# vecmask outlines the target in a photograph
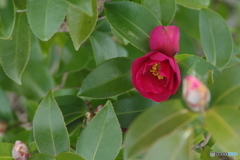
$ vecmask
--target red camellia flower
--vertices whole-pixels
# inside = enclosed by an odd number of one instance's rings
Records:
[[[132,67],[132,81],[135,88],[145,97],[153,100],[159,102],[167,100],[171,95],[175,94],[179,86],[181,81],[180,72],[178,65],[173,57],[179,50],[179,31],[178,27],[172,26],[165,27],[163,26],[157,26],[152,32],[150,36],[150,47],[152,51],[148,53],[142,57],[138,58],[133,62]]]

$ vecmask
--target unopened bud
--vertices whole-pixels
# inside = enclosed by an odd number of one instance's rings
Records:
[[[7,128],[7,123],[2,121],[0,121],[0,138],[3,137]]]
[[[205,107],[206,107],[210,100],[210,93],[207,87],[199,80],[196,77],[192,76],[188,76],[184,78],[183,83],[183,97],[191,110],[196,111],[194,112],[204,111]]]
[[[96,114],[105,106],[103,105],[98,105],[97,108],[94,109],[94,114]]]
[[[24,143],[20,141],[16,141],[13,148],[12,152],[12,156],[14,159],[15,160],[28,160],[30,156],[30,154],[28,148]]]

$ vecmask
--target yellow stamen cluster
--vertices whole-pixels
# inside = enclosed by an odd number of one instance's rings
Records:
[[[158,79],[164,79],[164,77],[158,74],[160,73],[158,72],[161,66],[160,67],[160,63],[155,63],[157,64],[152,65],[152,69],[150,71],[155,77],[156,75]]]

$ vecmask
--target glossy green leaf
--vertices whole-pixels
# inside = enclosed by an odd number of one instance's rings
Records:
[[[40,153],[36,153],[38,154],[33,154],[30,158],[29,160],[57,160],[55,158],[49,155]]]
[[[177,3],[183,6],[194,9],[207,8],[209,5],[210,4],[210,0],[190,0],[192,1],[186,0],[176,0]]]
[[[216,107],[212,109],[207,111],[205,117],[205,121],[208,128],[208,129],[212,135],[212,136],[225,152],[238,152],[240,147],[240,124],[239,126],[240,121],[239,116],[240,118],[240,111],[237,109],[228,106],[224,107]]]
[[[91,36],[90,38],[92,45],[96,62],[97,66],[98,65],[107,60],[110,59],[117,57],[118,57],[118,52],[117,47],[115,43],[111,38],[111,37],[106,34],[105,34],[101,32],[94,32]]]
[[[195,42],[193,38],[188,34],[188,32],[183,31],[185,30],[180,30],[180,40],[179,44],[181,47],[179,52],[177,53],[180,54],[186,54],[197,55],[197,49],[195,47]]]
[[[112,32],[115,37],[125,45],[126,45],[130,42],[124,38],[112,27],[111,28]]]
[[[112,105],[110,101],[108,101],[104,107],[91,121],[84,129],[81,134],[78,140],[77,145],[76,152],[87,160],[113,160],[117,155],[119,151],[122,144],[122,135],[119,123],[113,109]]]
[[[21,11],[26,10],[26,8],[27,0],[14,0],[14,2],[16,9]]]
[[[233,49],[233,42],[231,34],[227,24],[225,20],[217,13],[208,9],[202,9],[200,12],[200,20],[199,24],[200,26],[200,30],[201,40],[207,60],[211,63],[219,68],[223,68],[229,61],[230,60]]]
[[[96,0],[87,0],[91,2],[92,2],[93,10],[93,14],[94,15],[90,16],[84,12],[80,9],[70,4],[68,7],[67,16],[67,21],[71,38],[74,44],[75,49],[78,50],[83,42],[89,37],[93,30],[96,24],[98,12],[97,14],[97,4]]]
[[[150,148],[148,152],[144,158],[144,160],[159,160],[160,158],[166,160],[193,160],[193,152],[192,148],[194,136],[193,134],[193,130],[190,128],[188,128],[184,130],[173,134],[162,139],[158,141]]]
[[[147,52],[150,50],[149,47],[149,35],[153,29],[157,26],[161,24],[153,13],[146,8],[138,4],[132,2],[122,1],[118,1],[116,2],[109,2],[105,3],[105,13],[108,20],[112,27],[121,35],[127,40],[142,51]]]
[[[128,53],[128,57],[135,59],[140,57],[146,54],[147,53],[145,53],[141,51],[135,47],[130,43],[128,43],[128,44],[125,48],[127,49]]]
[[[13,144],[8,143],[4,143],[0,142],[0,160],[13,160],[12,155]]]
[[[39,99],[43,98],[48,90],[53,88],[54,86],[54,81],[51,74],[46,65],[44,61],[44,58],[41,51],[37,38],[32,33],[31,40],[31,48],[30,52],[31,52],[28,63],[24,72],[22,76],[22,85],[18,87],[18,91],[22,94],[28,98],[39,100]]]
[[[197,39],[201,38],[200,37],[199,32],[199,10],[195,10],[180,6],[178,6],[178,8],[175,14],[174,21],[178,22],[177,23],[177,25],[180,29],[186,31],[184,32],[192,36]],[[181,34],[180,39],[182,35],[183,34]],[[180,49],[181,50],[182,46]],[[185,18],[182,18],[183,17]]]
[[[92,2],[92,1],[96,1],[94,0],[67,0],[69,3],[77,7],[86,13],[90,16],[93,16],[94,12],[96,12],[97,9],[92,6],[94,6]]]
[[[128,51],[123,47],[117,44],[116,46],[117,48],[118,53],[118,57],[128,57]]]
[[[215,79],[220,75],[220,71],[214,66],[205,60],[199,57],[192,55],[184,54],[180,54],[182,55],[177,55],[175,58],[180,68],[181,73],[181,77],[183,78],[188,75],[194,75],[201,79],[204,78],[205,74],[208,73],[209,70],[212,70],[213,72],[213,76]],[[200,66],[202,67],[199,67]]]
[[[131,59],[123,57],[121,57],[117,58],[111,59],[101,64],[88,75],[85,79],[82,85],[78,94],[78,95],[83,97],[98,98],[102,99],[118,95],[128,91],[133,88],[130,75],[130,69],[132,61]]]
[[[62,96],[69,95],[77,95],[78,91],[78,89],[67,88],[64,88],[57,90],[53,92],[54,97]]]
[[[3,90],[0,88],[0,105],[1,103],[0,108],[0,120],[5,120],[9,121],[13,119],[13,116],[10,104],[8,99]]]
[[[71,47],[67,49],[71,52],[71,55],[67,55],[69,56],[69,60],[65,60],[66,62],[67,63],[63,66],[62,67],[60,63],[60,70],[58,72],[59,75],[65,73],[69,72],[73,72],[78,71],[82,69],[88,64],[89,58],[89,51],[85,48],[81,47],[78,51],[74,50],[75,49]],[[65,57],[63,54],[62,56],[63,60]],[[64,49],[63,50],[64,52]]]
[[[13,0],[1,0],[0,5],[0,38],[4,38],[5,39],[10,37],[13,31],[15,18],[15,11],[14,7]]]
[[[8,77],[15,81],[16,83],[21,84],[21,77],[24,70],[27,64],[29,58],[30,52],[30,30],[28,26],[27,20],[26,13],[22,12],[23,13],[17,13],[17,16],[16,21],[11,40],[1,40],[0,38],[0,58],[2,65],[3,68]]]
[[[64,152],[66,153],[62,153],[56,156],[56,160],[85,160],[85,159],[78,155],[74,153],[72,153]]]
[[[85,115],[88,110],[88,108],[85,102],[81,99],[76,96],[67,95],[65,96],[60,96],[55,98],[57,103],[61,110],[63,114],[66,125],[81,117],[85,116]]]
[[[143,112],[148,108],[149,108],[155,104],[157,104],[157,103],[149,99],[144,98],[141,96],[135,96],[133,97],[121,99],[114,103],[113,104],[115,112],[122,128],[128,128],[131,123],[139,114]]]
[[[210,156],[210,152],[213,151],[209,146],[205,146],[202,151],[200,156],[201,160],[219,160],[216,156],[212,157]]]
[[[119,152],[117,156],[114,160],[123,160],[123,147]]]
[[[240,102],[240,100],[238,95],[240,94],[240,75],[236,73],[238,73],[240,69],[240,65],[236,65],[236,66],[231,67],[223,71],[222,73],[211,87],[210,89],[211,93],[211,106],[214,105],[229,105],[233,107],[237,107],[238,109]]]
[[[57,31],[64,20],[66,14],[67,6],[67,2],[64,0],[28,0],[27,3],[27,10],[28,20],[31,28],[34,34],[40,39],[44,41],[46,41],[50,39]]]
[[[125,145],[124,156],[127,160],[138,156],[142,154],[153,146],[156,141],[183,127],[188,123],[195,118],[195,114],[185,109],[181,101],[177,100],[170,100],[172,101],[167,101],[163,103],[160,103],[156,106],[152,107],[139,116],[137,118],[132,124],[127,132],[124,143]]]
[[[40,153],[45,153],[54,156],[62,152],[67,152],[69,148],[69,140],[67,131],[61,111],[58,106],[51,92],[51,90],[42,101],[39,106],[35,114],[35,116],[33,122],[33,128],[34,138],[36,142],[37,147]]]
[[[169,24],[172,20],[175,14],[176,8],[175,0],[143,0],[143,5],[145,6],[155,14],[163,25],[165,26],[169,25]]]

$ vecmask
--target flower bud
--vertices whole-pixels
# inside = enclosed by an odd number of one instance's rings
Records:
[[[16,141],[13,148],[12,152],[12,156],[14,159],[15,160],[28,160],[30,156],[30,154],[28,148],[24,143],[20,141]]]
[[[7,123],[2,121],[0,121],[0,138],[3,137],[7,128]]]
[[[204,111],[205,106],[206,107],[210,100],[210,93],[207,87],[199,80],[196,77],[192,76],[188,76],[184,78],[183,83],[183,97],[191,110],[196,111],[194,112]]]
[[[104,106],[105,105],[98,105],[97,108],[94,109],[94,114],[96,115]]]

